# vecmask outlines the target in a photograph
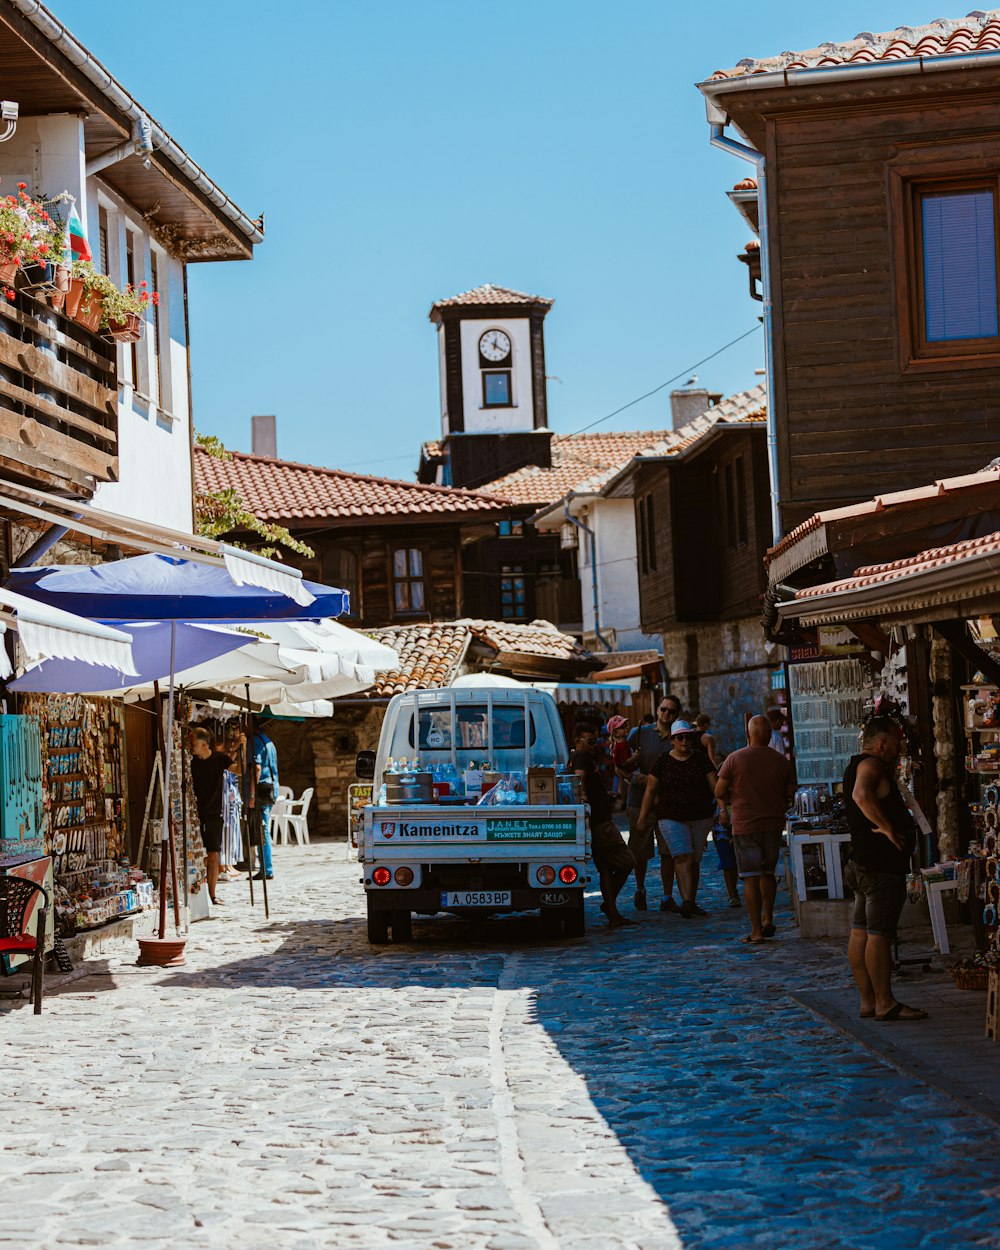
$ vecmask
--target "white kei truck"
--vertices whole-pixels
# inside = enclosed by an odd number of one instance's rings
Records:
[[[565,736],[554,700],[549,694],[532,688],[477,686],[396,694],[387,707],[377,751],[359,753],[357,774],[373,778],[373,804],[365,809],[358,853],[367,900],[368,938],[373,943],[411,941],[412,916],[447,912],[472,919],[498,913],[539,910],[546,937],[577,937],[584,933],[584,890],[590,879],[590,827],[578,784],[556,772],[568,759]]]

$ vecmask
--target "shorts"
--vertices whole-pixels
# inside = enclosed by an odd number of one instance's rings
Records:
[[[720,870],[726,872],[737,870],[737,863],[733,846],[733,837],[728,829],[714,827],[712,831],[712,840],[718,857]]]
[[[631,871],[635,866],[635,860],[631,851],[612,820],[593,823],[591,827],[591,838],[592,858],[599,872],[617,869]]]
[[[741,878],[768,876],[774,876],[782,846],[783,833],[780,829],[757,833],[734,834],[733,840],[738,872]]]
[[[206,853],[220,853],[222,848],[223,834],[223,821],[222,816],[201,821],[201,836]]]
[[[638,820],[641,807],[627,807],[627,816],[629,832],[628,841],[628,847],[636,862],[647,863],[653,856],[658,846],[661,856],[670,857],[670,851],[657,825],[643,833],[638,832]]]
[[[693,855],[695,862],[700,863],[707,843],[708,835],[713,823],[713,817],[690,821],[659,820],[658,831],[666,843],[670,854],[674,856]]]
[[[867,869],[849,859],[844,876],[845,885],[854,891],[854,907],[852,917],[852,929],[865,930],[871,935],[891,937],[895,935],[906,897],[906,877],[902,874],[881,872]]]

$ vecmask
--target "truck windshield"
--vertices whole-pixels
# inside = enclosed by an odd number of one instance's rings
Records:
[[[486,704],[466,704],[456,708],[454,723],[450,707],[432,708],[420,708],[418,743],[413,742],[413,721],[410,725],[409,745],[420,753],[449,752],[453,750],[471,755],[482,755],[489,751],[494,755],[507,751],[524,751],[526,745],[530,747],[535,743],[535,726],[533,716],[528,712],[528,743],[525,742],[525,710],[523,706],[493,704],[492,737],[488,732],[488,708]]]

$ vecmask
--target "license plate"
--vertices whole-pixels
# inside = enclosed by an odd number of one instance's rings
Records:
[[[443,907],[482,907],[511,906],[511,891],[443,891],[441,897]]]

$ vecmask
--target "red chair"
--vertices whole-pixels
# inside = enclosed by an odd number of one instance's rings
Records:
[[[33,954],[31,981],[31,998],[35,1014],[41,1014],[46,917],[49,898],[46,890],[41,886],[22,877],[0,874],[0,955]],[[37,909],[36,936],[31,936],[26,931],[29,911],[35,895],[41,893],[43,902]]]

